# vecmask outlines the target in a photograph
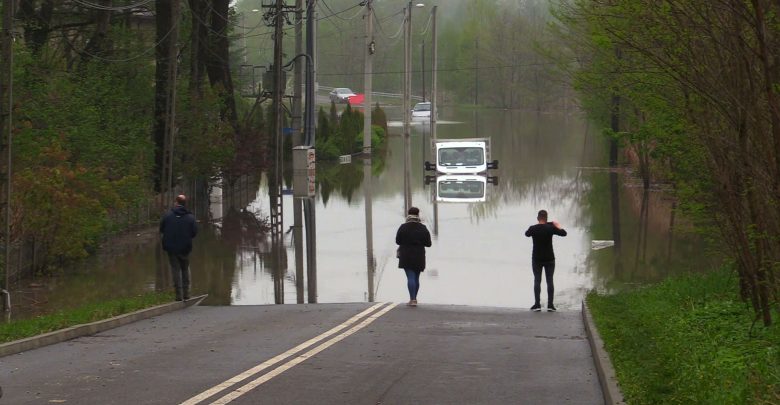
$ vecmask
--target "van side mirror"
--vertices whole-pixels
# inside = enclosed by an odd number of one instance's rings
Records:
[[[498,160],[493,160],[493,161],[488,163],[487,165],[487,169],[498,169],[499,165],[499,164]]]
[[[424,176],[424,183],[425,185],[429,185],[434,182],[436,181],[436,176],[429,175],[425,175],[427,176]]]
[[[424,169],[427,171],[432,171],[436,170],[436,166],[433,164],[427,161],[425,161],[424,164]]]
[[[498,185],[498,176],[488,176],[487,178],[487,182],[494,185]]]

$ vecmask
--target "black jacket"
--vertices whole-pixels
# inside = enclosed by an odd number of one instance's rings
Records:
[[[418,271],[423,271],[426,265],[425,256],[425,247],[430,247],[432,244],[430,234],[426,226],[418,222],[406,222],[399,227],[396,237],[396,242],[399,246],[399,263],[398,267],[400,268]]]
[[[552,223],[545,223],[533,225],[525,232],[525,236],[533,238],[533,247],[532,260],[538,262],[550,262],[555,260],[552,242],[552,235],[566,236],[567,232],[563,229],[556,228]]]
[[[168,212],[161,220],[159,230],[162,235],[162,246],[165,251],[176,254],[189,254],[192,250],[192,239],[196,236],[198,231],[194,215],[182,206],[177,205]]]

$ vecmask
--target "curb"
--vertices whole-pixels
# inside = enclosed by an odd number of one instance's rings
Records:
[[[206,298],[207,294],[191,298],[186,301],[177,301],[148,308],[117,316],[112,318],[74,326],[59,330],[2,344],[0,344],[0,357],[31,350],[83,336],[90,335],[138,321],[196,305]]]
[[[605,404],[610,405],[626,404],[626,403],[617,382],[614,369],[608,354],[604,348],[604,344],[598,332],[589,309],[584,299],[582,302],[582,312],[583,320],[588,338],[591,348],[595,365],[604,397]]]

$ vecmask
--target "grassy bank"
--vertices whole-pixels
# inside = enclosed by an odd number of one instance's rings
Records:
[[[727,271],[717,271],[706,275],[689,275],[673,278],[656,285],[629,292],[608,296],[590,294],[587,299],[597,326],[614,365],[621,388],[629,404],[761,404],[780,403],[780,327],[776,325],[765,329],[760,322],[754,323],[754,313],[738,297],[736,276]]]
[[[53,331],[77,325],[105,319],[173,301],[173,294],[154,292],[127,298],[123,298],[99,303],[88,304],[77,308],[64,310],[30,319],[19,320],[0,324],[0,343],[4,343]]]

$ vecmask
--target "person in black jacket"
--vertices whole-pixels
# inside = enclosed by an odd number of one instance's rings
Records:
[[[547,295],[548,301],[547,308],[548,312],[555,312],[556,308],[553,304],[554,287],[553,280],[553,275],[555,267],[555,259],[552,242],[553,235],[566,236],[567,233],[556,220],[551,223],[547,223],[548,215],[547,210],[540,210],[537,217],[538,223],[528,228],[524,235],[533,238],[532,267],[534,278],[534,290],[535,302],[531,310],[537,312],[541,311],[540,301],[541,283],[541,277],[542,269],[544,269],[547,288]]]
[[[190,281],[189,254],[192,250],[192,240],[197,234],[198,229],[194,215],[185,208],[186,200],[186,195],[180,195],[176,198],[174,207],[161,219],[159,230],[162,235],[162,246],[168,255],[177,301],[190,299]]]
[[[410,207],[408,211],[408,215],[405,223],[400,226],[396,235],[396,244],[399,245],[397,257],[398,255],[399,262],[398,267],[404,269],[407,277],[410,300],[407,305],[413,306],[417,306],[417,295],[420,286],[419,283],[420,273],[424,271],[426,265],[425,256],[425,247],[430,247],[432,244],[430,234],[426,226],[422,224],[419,215],[419,209],[416,207]]]

